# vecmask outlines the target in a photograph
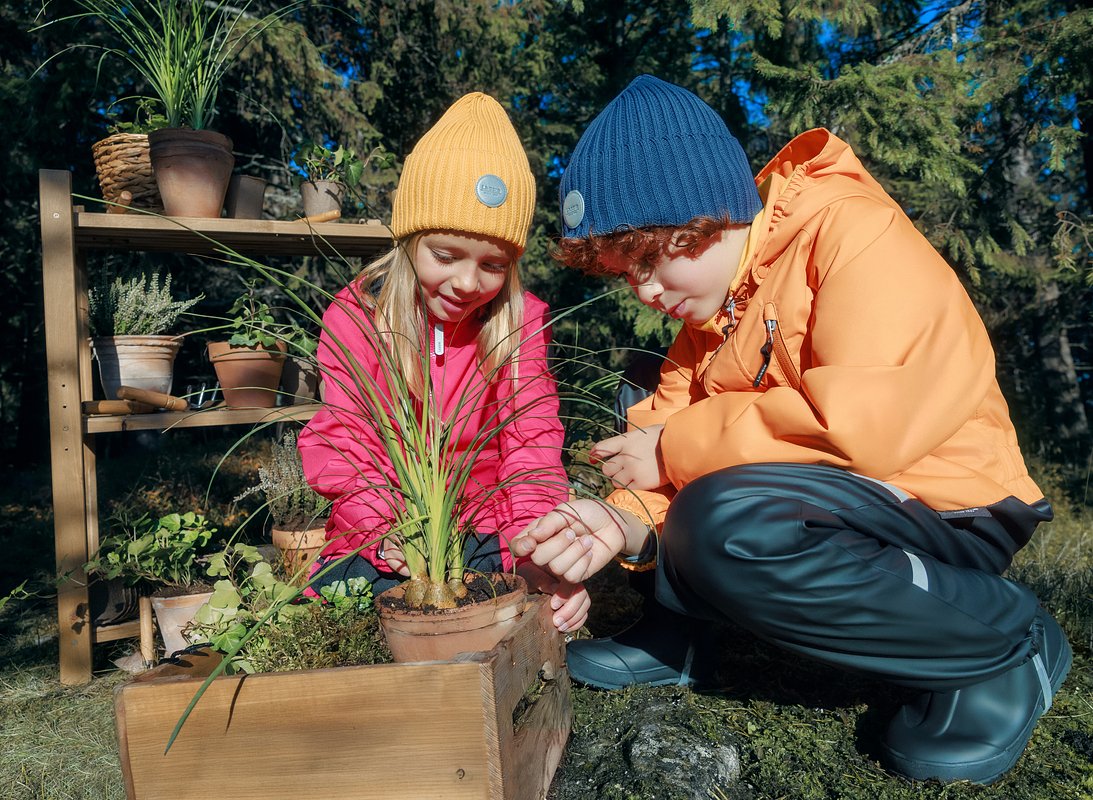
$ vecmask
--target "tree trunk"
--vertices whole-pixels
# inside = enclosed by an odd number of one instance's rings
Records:
[[[1037,327],[1036,346],[1043,380],[1040,389],[1044,405],[1044,413],[1047,429],[1054,432],[1056,440],[1047,448],[1065,454],[1085,453],[1089,445],[1090,428],[1082,397],[1065,321],[1067,316],[1059,306],[1061,291],[1058,283],[1052,280],[1039,291],[1039,307],[1044,310]]]

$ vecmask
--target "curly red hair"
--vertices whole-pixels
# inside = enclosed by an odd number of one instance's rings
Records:
[[[552,253],[553,258],[563,264],[595,275],[617,275],[618,270],[607,267],[603,260],[609,256],[621,256],[629,263],[651,266],[665,256],[672,248],[685,250],[690,258],[696,258],[715,242],[722,231],[733,224],[727,216],[719,219],[699,216],[680,226],[653,226],[629,229],[581,238],[561,239]]]

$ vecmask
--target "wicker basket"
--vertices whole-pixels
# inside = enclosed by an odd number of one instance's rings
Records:
[[[103,197],[107,202],[120,203],[122,191],[129,191],[132,195],[131,207],[151,210],[162,213],[163,207],[150,162],[148,139],[147,134],[116,133],[95,143],[92,147],[96,170]]]

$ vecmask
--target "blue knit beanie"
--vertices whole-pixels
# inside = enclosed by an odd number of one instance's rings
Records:
[[[564,238],[579,238],[654,225],[680,226],[701,215],[717,219],[727,215],[735,223],[750,223],[762,207],[749,163],[741,147],[718,114],[692,92],[647,74],[633,80],[590,124],[578,142],[562,178],[560,193]]]

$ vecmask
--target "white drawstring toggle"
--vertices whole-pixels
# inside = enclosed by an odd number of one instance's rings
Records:
[[[445,349],[443,323],[437,322],[434,328],[433,343],[433,356],[438,357],[443,356]]]

